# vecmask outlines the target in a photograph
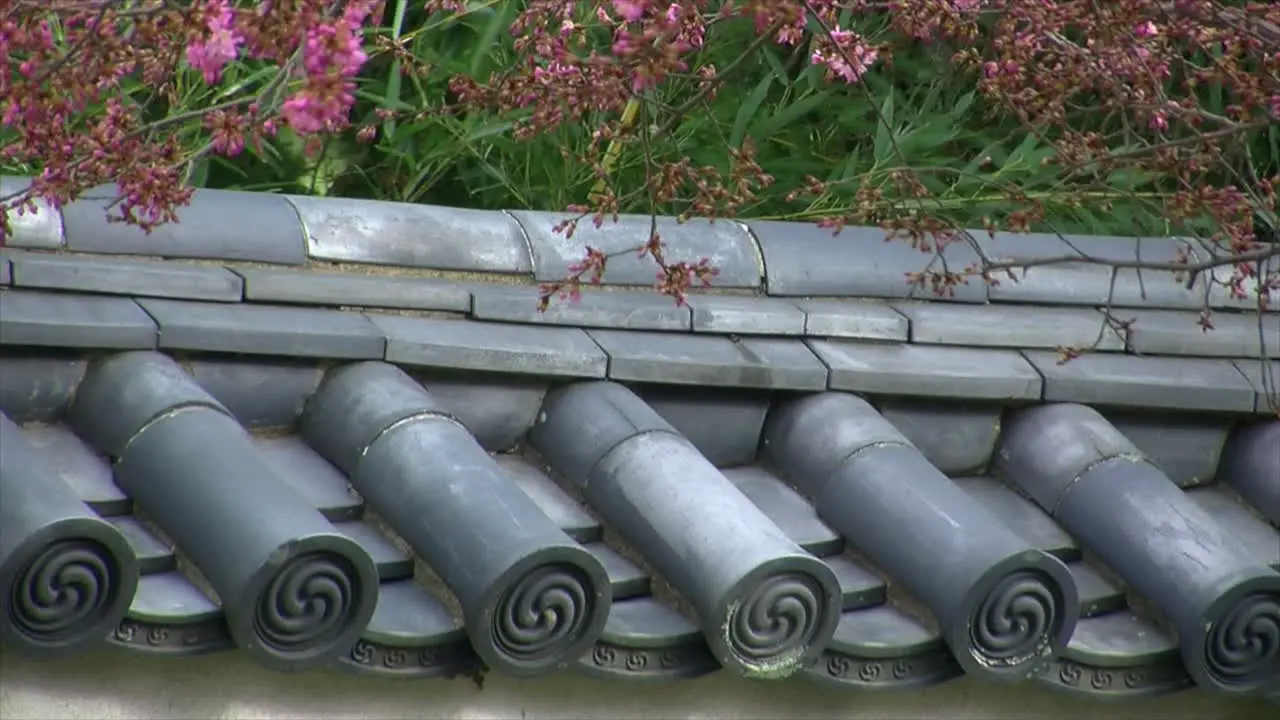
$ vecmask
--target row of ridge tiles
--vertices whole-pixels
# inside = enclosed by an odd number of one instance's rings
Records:
[[[609,253],[643,245],[651,225],[648,217],[627,216],[598,228],[585,219],[570,239],[552,230],[565,215],[530,211],[482,211],[435,206],[198,189],[191,204],[179,211],[179,221],[146,234],[131,226],[107,222],[105,205],[115,199],[115,188],[108,186],[91,191],[58,211],[44,204],[38,212],[15,217],[10,245],[17,248],[298,265],[319,261],[368,264],[442,271],[519,275],[545,282],[561,279],[569,265],[581,259],[586,244]],[[671,261],[709,259],[719,271],[717,288],[764,290],[770,295],[796,297],[820,296],[905,298],[913,293],[904,278],[939,263],[904,242],[884,242],[884,233],[877,228],[852,227],[837,236],[812,224],[770,221],[677,221],[663,217],[657,221]],[[967,283],[946,299],[961,302],[1005,302],[1198,310],[1204,307],[1255,309],[1256,298],[1234,298],[1219,282],[1187,287],[1168,272],[1113,269],[1101,264],[1068,263],[1038,268],[1017,282]],[[949,269],[976,265],[981,258],[1022,261],[1081,256],[1110,261],[1176,262],[1189,251],[1192,260],[1209,261],[1215,256],[1200,242],[1175,238],[1061,237],[1047,234],[988,234],[972,231],[973,243],[951,243],[941,254]],[[630,253],[611,259],[604,283],[612,285],[653,285],[656,270],[651,261]],[[0,178],[0,195],[9,195],[27,186],[25,178]],[[1219,280],[1231,273],[1221,268]]]
[[[108,441],[108,445],[119,445],[113,441],[112,441]],[[124,441],[125,438],[123,436],[117,439],[120,439],[120,441]],[[383,503],[384,510],[388,506]],[[1040,532],[1041,536],[1045,536],[1043,535],[1047,533]],[[1048,533],[1047,532],[1048,536],[1052,536],[1053,533]],[[125,462],[128,462],[128,459],[124,459]],[[1057,550],[1061,550],[1061,548],[1057,548]],[[124,379],[122,378],[115,378],[118,379]],[[808,550],[808,548],[805,549]],[[844,585],[844,583],[841,584]],[[110,438],[110,433],[109,436]],[[339,454],[340,456],[340,451]]]
[[[472,313],[431,317],[338,309],[131,297],[0,288],[0,346],[92,349],[151,349],[319,359],[380,359],[406,366],[540,376],[776,390],[843,390],[866,393],[979,400],[1060,401],[1183,411],[1266,413],[1272,409],[1267,375],[1280,376],[1280,362],[1261,359],[1264,349],[1280,347],[1280,315],[1274,316],[1273,333],[1258,333],[1259,317],[1227,316],[1210,333],[1200,330],[1193,313],[1175,313],[1173,318],[1152,317],[1134,333],[1135,353],[1098,351],[1063,364],[1055,345],[1071,339],[1086,344],[1103,328],[1101,313],[1081,308],[1006,307],[836,301],[823,312],[808,304],[807,324],[855,330],[862,338],[743,335],[590,327],[614,320],[623,328],[645,318],[673,317],[688,325],[691,310],[660,297],[628,298],[616,293],[589,293],[579,305],[558,304],[546,316],[535,313],[533,296],[494,286],[475,290]],[[64,256],[15,257],[19,285],[45,268],[69,278],[102,276]],[[694,297],[694,314],[721,301],[745,298]],[[1123,351],[1124,343],[1115,335],[1101,347]],[[197,273],[228,272],[220,268],[185,268]],[[762,320],[746,305],[736,314]],[[804,305],[791,307],[805,323]],[[662,304],[646,313],[643,300]],[[485,312],[494,307],[510,309],[510,314]],[[308,284],[318,277],[307,273],[299,280]]]

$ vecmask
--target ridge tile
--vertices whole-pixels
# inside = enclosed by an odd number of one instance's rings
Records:
[[[504,212],[360,199],[319,198],[288,194],[288,199],[305,229],[306,254],[310,259],[455,271],[527,274],[532,270],[526,240],[518,224]]]
[[[884,302],[860,299],[803,299],[795,302],[806,314],[805,335],[810,336],[907,342],[911,333],[907,317]]]
[[[359,314],[330,310],[283,306],[213,304],[175,300],[139,299],[139,303],[160,327],[159,348],[265,355],[352,359],[381,359],[384,351],[384,339],[381,333]]]
[[[826,389],[828,369],[800,340],[768,338],[735,338],[667,333],[590,330],[589,334],[609,356],[609,379],[620,381],[768,389],[815,390]]]
[[[695,332],[713,334],[799,336],[805,333],[806,313],[796,305],[783,299],[764,296],[743,296],[700,294],[690,294],[686,300],[692,312],[692,328]]]
[[[108,217],[118,213],[109,207],[120,192],[115,186],[102,186],[90,190],[62,208],[67,249],[78,252],[118,255],[141,255],[158,257],[260,262],[300,266],[306,259],[304,238],[297,214],[283,196],[269,193],[210,189],[196,189],[189,205],[175,209],[178,221],[159,225],[148,234],[138,227],[119,222],[109,222]]]
[[[576,328],[531,326],[515,324],[413,317],[367,313],[369,320],[387,335],[386,361],[409,366],[444,368],[473,371],[508,372],[556,377],[604,378],[609,359],[583,330]]]
[[[471,294],[467,287],[459,283],[432,278],[394,276],[382,274],[338,273],[303,270],[252,268],[235,268],[234,272],[244,279],[244,297],[248,301],[330,306],[337,305],[347,306],[467,312],[470,308]]]
[[[1048,402],[1072,402],[1110,406],[1193,411],[1200,410],[1254,413],[1257,393],[1232,363],[1226,360],[1198,358],[1146,357],[1116,354],[1085,354],[1061,364],[1057,352],[1027,350],[1022,353],[1045,379],[1044,400]]]
[[[805,342],[831,370],[830,389],[890,395],[946,397],[959,399],[1040,400],[1042,381],[1040,375],[1017,351],[949,346],[901,345],[839,341],[810,340]]]
[[[758,242],[764,261],[767,277],[766,287],[770,295],[798,297],[825,296],[904,299],[914,297],[928,298],[933,294],[928,289],[908,285],[908,274],[921,272],[934,265],[937,270],[941,269],[934,253],[924,253],[902,240],[885,241],[885,230],[873,227],[847,227],[837,235],[812,223],[752,220],[745,223]],[[950,268],[962,268],[979,263],[980,257],[965,243],[951,243],[940,253]],[[987,288],[981,281],[958,286],[954,296],[936,298],[942,301],[987,302]]]
[[[1150,310],[1117,313],[1118,319],[1134,321],[1130,327],[1129,342],[1131,352],[1147,355],[1172,355],[1243,358],[1262,358],[1264,346],[1270,353],[1280,347],[1280,314],[1235,313],[1226,311],[1214,313],[1211,318],[1213,329],[1203,330],[1199,324],[1199,313],[1167,310]]]
[[[554,231],[555,226],[570,217],[570,213],[514,210],[508,213],[519,222],[527,236],[532,253],[535,279],[540,282],[553,282],[563,279],[572,265],[581,261],[587,245],[605,253],[622,253],[610,259],[601,282],[606,285],[653,285],[659,269],[653,259],[628,250],[645,245],[649,238],[652,218],[640,215],[620,215],[616,222],[607,219],[598,229],[590,220],[579,223],[571,238]],[[748,232],[737,221],[694,218],[680,224],[675,217],[657,217],[656,228],[666,245],[664,251],[669,262],[697,262],[705,257],[718,271],[714,284],[719,288],[758,288],[762,285],[759,255],[755,243]]]
[[[1020,305],[963,305],[927,302],[893,302],[892,307],[907,317],[911,324],[912,343],[989,347],[1020,348],[1095,347],[1100,350],[1124,351],[1124,339],[1106,324],[1106,316],[1092,308],[1056,307],[1036,307]]]
[[[59,250],[65,246],[65,238],[62,214],[45,199],[35,199],[35,213],[24,210],[13,210],[9,216],[11,235],[4,240],[4,247],[30,249]],[[11,197],[31,187],[31,178],[0,175],[0,197]]]
[[[211,301],[216,302],[239,302],[242,297],[242,279],[226,269],[170,261],[92,257],[22,253],[11,256],[14,287],[27,288]]]
[[[632,330],[690,331],[691,327],[691,312],[687,306],[677,306],[673,299],[651,292],[623,291],[583,291],[580,300],[553,298],[544,311],[539,309],[540,291],[536,288],[489,287],[477,287],[473,294],[471,316],[478,320],[544,325],[563,325],[584,328],[614,328]]]
[[[130,298],[5,289],[0,294],[0,345],[55,346],[89,349],[153,349],[157,342],[156,323]]]

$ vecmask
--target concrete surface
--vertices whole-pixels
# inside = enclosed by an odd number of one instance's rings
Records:
[[[1155,699],[1119,702],[1087,701],[1033,686],[990,687],[963,680],[918,692],[879,694],[858,693],[796,680],[778,683],[738,680],[722,674],[668,685],[638,685],[592,680],[569,674],[536,681],[519,681],[489,676],[480,690],[471,680],[399,681],[353,677],[329,672],[288,675],[257,668],[238,652],[193,658],[156,658],[108,649],[71,660],[36,662],[0,652],[0,717],[4,720],[94,720],[302,718],[436,718],[458,720],[501,718],[736,718],[840,718],[844,720],[1010,720],[1014,718],[1243,720],[1272,716],[1275,710],[1259,702],[1230,701],[1193,690]]]

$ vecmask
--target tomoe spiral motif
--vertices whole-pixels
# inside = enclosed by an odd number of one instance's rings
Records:
[[[971,618],[971,633],[972,650],[980,660],[995,665],[1017,665],[1031,658],[1049,643],[1058,621],[1060,599],[1047,578],[1039,572],[1026,571],[1012,574],[1001,581],[986,597]]]
[[[265,646],[283,654],[303,653],[322,647],[338,638],[350,625],[357,610],[356,605],[361,592],[359,576],[354,566],[344,557],[329,552],[316,552],[300,555],[287,562],[271,580],[260,596],[254,617],[254,630]]]
[[[524,576],[503,595],[497,606],[492,631],[493,642],[499,652],[514,661],[524,663],[537,663],[556,658],[565,648],[578,640],[585,631],[593,614],[594,597],[589,579],[581,569],[567,564],[539,566]]]
[[[1270,678],[1280,658],[1280,597],[1267,594],[1253,594],[1243,598],[1212,627],[1206,641],[1206,663],[1209,670],[1219,681],[1228,684],[1247,684]]]
[[[14,627],[33,642],[45,644],[56,644],[74,640],[78,634],[96,629],[114,604],[118,592],[119,566],[109,550],[101,544],[92,540],[77,539],[55,542],[47,547],[27,565],[12,588],[11,613]]]
[[[750,664],[768,660],[791,654],[800,654],[812,644],[819,629],[824,610],[824,592],[817,580],[807,574],[789,573],[768,578],[754,588],[730,612],[727,623],[729,648],[743,662]]]

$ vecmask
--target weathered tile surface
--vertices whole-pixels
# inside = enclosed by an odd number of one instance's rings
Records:
[[[1229,419],[1206,417],[1200,414],[1166,415],[1135,411],[1117,412],[1106,412],[1107,419],[1146,456],[1154,462],[1175,482],[1183,486],[1198,485],[1212,481],[1222,455],[1223,448],[1233,424]]]
[[[0,345],[54,346],[87,349],[148,349],[156,346],[156,324],[133,300],[121,297],[103,297],[10,289],[0,293]]]
[[[544,310],[539,310],[539,292],[537,288],[495,287],[480,287],[474,291],[471,312],[477,320],[598,328],[614,328],[632,330],[688,331],[691,324],[689,307],[677,305],[673,299],[654,292],[584,292],[579,300],[554,298]]]
[[[839,553],[843,548],[843,539],[820,519],[814,507],[794,490],[766,470],[755,466],[725,470],[724,475],[794,542],[815,555],[824,556]]]
[[[12,256],[14,286],[22,288],[91,292],[108,294],[230,302],[239,302],[242,296],[242,281],[240,277],[222,268],[192,265],[169,261],[141,260],[123,260],[98,257],[54,255],[24,253]]]
[[[550,282],[565,278],[571,265],[582,261],[587,245],[606,253],[623,253],[610,259],[602,282],[611,285],[654,285],[659,269],[652,258],[625,251],[645,245],[649,238],[651,220],[648,216],[622,215],[617,222],[608,219],[597,229],[589,217],[579,223],[571,238],[553,231],[555,225],[572,216],[566,213],[519,211],[509,213],[519,221],[528,237],[533,256],[534,271],[536,280]],[[664,251],[669,262],[697,262],[704,258],[719,271],[713,285],[723,288],[756,288],[761,286],[760,260],[754,241],[740,225],[730,220],[709,221],[698,218],[680,224],[673,218],[666,217],[657,219],[657,229],[667,246]]]
[[[308,255],[311,259],[445,270],[508,273],[529,273],[531,269],[528,247],[518,224],[502,212],[353,199],[317,198],[292,195],[287,199],[295,207],[305,229]]]
[[[963,305],[926,302],[895,302],[892,306],[911,321],[911,340],[915,343],[987,347],[1034,348],[1083,347],[1114,351],[1124,350],[1123,338],[1109,327],[1103,314],[1092,309],[993,305]]]
[[[1217,312],[1211,318],[1213,329],[1203,330],[1199,324],[1199,314],[1194,312],[1160,311],[1117,312],[1117,317],[1132,321],[1130,336],[1130,348],[1137,353],[1147,355],[1178,355],[1241,358],[1263,358],[1264,343],[1269,357],[1280,345],[1280,314]]]
[[[626,381],[770,389],[818,390],[827,387],[827,369],[799,339],[730,338],[701,335],[680,335],[664,333],[593,330],[589,334],[609,356],[609,378],[620,381]]]
[[[273,302],[312,305],[328,305],[465,312],[470,309],[471,291],[461,283],[429,278],[347,272],[343,273],[256,268],[236,268],[235,272],[244,279],[244,299],[256,302]]]
[[[67,249],[79,252],[248,261],[296,265],[305,263],[305,245],[297,214],[283,196],[266,193],[203,189],[197,190],[190,204],[176,210],[178,221],[160,225],[147,234],[137,227],[118,222],[108,222],[108,213],[118,214],[118,209],[108,209],[119,192],[114,186],[92,189],[63,208]]]
[[[44,200],[36,200],[34,213],[26,209],[16,209],[8,213],[12,236],[5,240],[4,245],[13,248],[42,249],[55,250],[64,247],[63,221],[61,213]],[[5,176],[0,178],[0,197],[9,197],[30,188],[30,179]]]
[[[877,410],[923,453],[930,463],[948,475],[972,474],[982,472],[990,461],[999,434],[1001,406],[996,403],[950,403],[934,401],[914,401],[907,399],[887,399],[877,403]]]
[[[129,516],[110,517],[110,522],[123,534],[138,560],[140,573],[145,574],[168,572],[177,569],[175,554],[169,546],[154,536],[137,518]]]
[[[511,324],[409,317],[370,313],[366,316],[387,335],[386,359],[390,362],[411,366],[566,377],[605,377],[607,357],[583,330],[575,328],[535,327]]]
[[[1280,565],[1280,531],[1263,519],[1237,496],[1229,491],[1218,487],[1206,487],[1189,490],[1187,494],[1199,507],[1207,512],[1228,532],[1239,541],[1244,549],[1260,563],[1275,567]]]
[[[57,354],[44,355],[38,352],[32,354],[11,352],[7,349],[0,353],[0,409],[16,423],[40,422],[46,423],[60,421],[84,374],[89,362],[82,358]]]
[[[1234,366],[1241,372],[1257,393],[1255,411],[1260,413],[1267,409],[1280,409],[1280,360],[1265,361],[1260,359],[1255,360],[1247,359],[1237,359],[1232,361]]]
[[[336,311],[294,307],[257,305],[223,305],[171,300],[143,299],[138,301],[160,327],[159,345],[163,348],[246,354],[353,359],[382,358],[384,349],[383,335],[361,315]]]
[[[932,297],[929,289],[908,284],[907,274],[928,270],[942,271],[942,263],[935,260],[935,253],[924,253],[899,240],[885,242],[885,232],[879,228],[847,227],[837,236],[815,224],[772,221],[748,221],[747,225],[758,241],[767,271],[767,288],[770,295],[791,296],[829,296],[885,298]],[[953,243],[942,252],[950,269],[962,268],[978,263],[979,257],[967,244]],[[948,299],[970,302],[985,302],[987,298],[986,286],[979,281],[957,288],[954,297]]]
[[[1256,391],[1228,360],[1197,358],[1148,357],[1114,354],[1086,354],[1063,363],[1057,353],[1027,350],[1023,354],[1045,378],[1044,400],[1049,401],[1091,403],[1109,406],[1180,410],[1207,410],[1253,412],[1256,401]]]
[[[986,477],[968,477],[955,480],[957,484],[972,497],[1002,520],[1015,533],[1033,546],[1067,560],[1079,559],[1080,550],[1073,538],[1068,534],[1043,511],[1033,503],[997,479]]]
[[[830,389],[890,395],[927,396],[964,399],[1021,400],[1038,400],[1041,393],[1041,377],[1019,353],[1009,350],[808,340],[807,343],[831,370]]]
[[[1112,269],[1108,266],[1078,262],[1064,262],[1015,269],[1013,278],[1002,272],[996,273],[988,291],[991,301],[1005,303],[1031,303],[1049,305],[1105,306],[1108,298],[1111,284]],[[1033,263],[1080,256],[1067,242],[1052,233],[1015,233],[999,232],[993,237],[984,230],[970,230],[970,236],[990,263],[1022,262]]]
[[[783,299],[760,296],[741,296],[697,294],[688,296],[688,304],[692,311],[692,327],[695,332],[747,335],[773,335],[794,336],[803,335],[805,331],[806,313],[793,303]]]
[[[864,300],[804,299],[795,302],[806,314],[805,335],[813,337],[823,337],[906,342],[909,338],[909,323],[906,317],[886,303]]]

